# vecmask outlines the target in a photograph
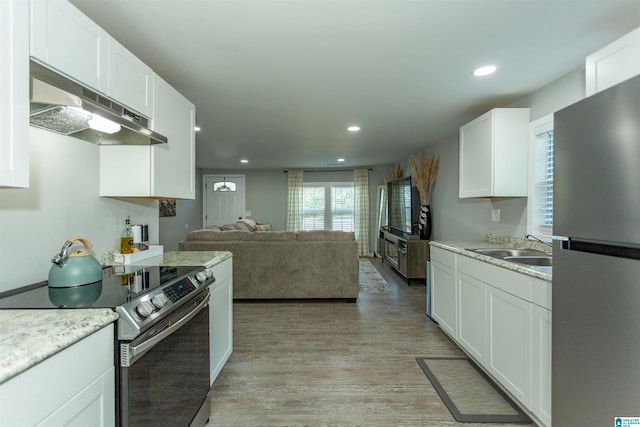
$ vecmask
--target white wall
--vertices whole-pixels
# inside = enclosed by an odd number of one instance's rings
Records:
[[[132,223],[149,223],[150,242],[158,242],[158,201],[149,199],[119,199],[99,197],[99,150],[97,145],[31,127],[29,131],[31,175],[29,189],[16,189],[0,188],[0,292],[24,286],[47,279],[51,256],[59,251],[65,241],[71,237],[84,237],[94,245],[93,252],[99,259],[104,252],[118,249],[120,235],[126,216],[130,214]],[[123,158],[123,174],[131,166]]]

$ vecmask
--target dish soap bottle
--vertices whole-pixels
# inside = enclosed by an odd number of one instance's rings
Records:
[[[133,237],[130,223],[130,219],[128,216],[125,220],[125,226],[122,232],[121,237],[121,243],[120,252],[123,254],[128,254],[133,253]]]

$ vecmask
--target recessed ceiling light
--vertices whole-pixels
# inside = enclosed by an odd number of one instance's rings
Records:
[[[246,159],[241,159],[240,162],[243,163],[247,163],[250,162]]]
[[[347,128],[348,131],[352,132],[356,132],[360,130],[360,127],[355,125],[352,125]]]
[[[198,132],[199,131],[202,129],[198,126],[195,126],[194,129],[194,131]]]
[[[485,76],[489,75],[493,73],[497,70],[497,66],[490,65],[488,66],[481,67],[475,70],[473,74],[476,76]]]
[[[343,162],[346,160],[343,158],[338,158],[337,161],[339,162]]]

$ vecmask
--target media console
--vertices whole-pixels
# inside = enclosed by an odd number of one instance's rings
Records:
[[[389,231],[381,229],[380,234],[383,261],[387,261],[395,270],[408,280],[410,285],[412,279],[426,279],[426,262],[429,258],[429,240],[420,240],[417,236],[404,234],[400,236]]]

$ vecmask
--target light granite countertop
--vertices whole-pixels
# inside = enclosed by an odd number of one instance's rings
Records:
[[[18,310],[9,309],[0,311],[0,384],[61,351],[107,325],[117,320],[118,316],[112,309],[72,309]]]
[[[158,256],[145,259],[135,262],[129,265],[140,266],[200,266],[211,267],[232,256],[231,252],[225,251],[170,251]]]
[[[538,250],[549,253],[551,248],[534,244],[534,242],[514,242],[496,241],[492,239],[483,241],[430,241],[431,246],[441,248],[459,254],[498,266],[550,282],[552,281],[552,274],[538,270],[534,267],[529,267],[525,265],[506,261],[467,250],[467,249],[488,248],[503,248],[507,247],[514,248],[520,248],[525,247]]]

